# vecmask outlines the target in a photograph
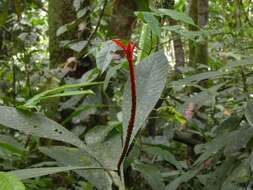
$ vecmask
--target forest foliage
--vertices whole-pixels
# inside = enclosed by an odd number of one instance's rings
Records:
[[[253,70],[253,4],[251,0],[187,0],[157,0],[151,1],[96,0],[92,1],[84,0],[0,0],[0,190],[69,190],[111,190],[115,189],[146,190],[247,190],[253,189],[253,102],[252,98]],[[124,144],[127,140],[129,121],[132,111],[132,80],[129,76],[129,58],[112,39],[120,39],[124,44],[133,43],[135,47],[133,52],[135,68],[136,98],[136,111],[133,131],[131,135],[129,150],[119,172],[117,166]]]

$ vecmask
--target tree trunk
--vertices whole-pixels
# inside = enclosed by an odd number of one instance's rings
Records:
[[[203,28],[207,25],[208,21],[208,0],[198,0],[198,24],[200,28]],[[203,65],[208,65],[208,43],[206,38],[205,41],[199,44],[198,44],[196,52],[196,63],[205,64]]]
[[[200,28],[204,28],[207,25],[208,21],[208,0],[189,0],[189,16],[191,16],[193,20]],[[207,38],[206,41],[197,44],[191,41],[189,43],[189,64],[191,65],[195,65],[196,63],[200,63],[206,65],[208,64],[208,47]],[[199,30],[196,27],[192,26],[191,26],[188,28],[192,31],[194,31]]]
[[[189,5],[188,9],[189,15],[193,20],[196,25],[198,24],[198,0],[189,0]],[[189,63],[190,65],[194,65],[196,58],[196,46],[194,42],[190,40],[189,43]],[[197,29],[197,27],[190,25],[189,28],[190,31],[196,31]]]
[[[49,0],[48,18],[49,28],[49,42],[50,64],[50,68],[54,68],[58,65],[66,61],[67,58],[72,56],[73,52],[70,50],[60,47],[60,41],[63,40],[70,40],[74,38],[75,36],[75,32],[67,32],[62,35],[58,37],[57,37],[56,33],[58,28],[63,25],[67,24],[75,19],[75,12],[73,6],[73,0]]]
[[[133,25],[136,19],[133,12],[137,10],[137,5],[135,1],[136,0],[127,0],[129,1],[121,0],[115,0],[113,9],[113,13],[111,21],[110,31],[112,34],[112,36],[114,36],[118,38],[128,39],[130,38],[132,33]]]
[[[175,61],[175,68],[176,72],[179,72],[179,69],[177,68],[184,66],[185,64],[185,58],[183,44],[180,37],[177,33],[173,32],[172,33],[172,37],[174,49]],[[171,19],[169,19],[169,24],[172,26],[177,24],[177,22],[175,20]]]

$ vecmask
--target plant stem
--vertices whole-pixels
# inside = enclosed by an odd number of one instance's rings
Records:
[[[129,61],[130,78],[131,92],[131,101],[132,99],[131,108],[131,113],[130,118],[128,124],[127,133],[123,149],[119,160],[117,166],[118,172],[120,176],[120,169],[123,162],[127,154],[131,138],[132,132],[134,127],[136,111],[136,85],[135,76],[134,63],[131,61]]]

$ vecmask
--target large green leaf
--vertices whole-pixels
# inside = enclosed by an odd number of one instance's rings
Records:
[[[195,25],[195,24],[191,17],[184,13],[180,12],[170,9],[160,9],[156,10],[153,10],[156,12],[160,14],[161,15],[165,15],[170,17],[175,20],[180,21],[181,21],[188,24],[196,26]]]
[[[149,25],[145,23],[143,23],[140,37],[139,42],[139,48],[140,48],[137,55],[137,64],[139,64],[141,60],[142,60],[149,55],[149,54],[154,52],[158,43],[158,38],[152,31]]]
[[[136,79],[137,101],[136,118],[132,135],[131,142],[139,130],[142,126],[158,100],[160,97],[165,85],[168,72],[169,72],[169,66],[168,61],[162,50],[158,52],[154,53],[144,59],[141,63],[136,66]],[[125,138],[131,111],[131,100],[130,83],[129,78],[124,90],[123,111],[123,116],[124,138]]]
[[[25,186],[23,184],[17,177],[13,175],[8,173],[0,172],[0,190],[25,190]]]
[[[8,172],[8,173],[16,176],[21,180],[37,177],[43,176],[56,173],[69,171],[72,170],[81,170],[79,169],[86,170],[99,170],[99,169],[103,170],[103,168],[96,167],[92,167],[76,166],[68,166],[64,167],[52,167],[36,168],[32,168],[16,170]]]
[[[161,35],[161,31],[160,24],[157,18],[152,14],[148,13],[144,13],[144,19],[148,25],[149,25],[151,29],[154,33],[155,34],[159,37]]]
[[[147,23],[154,34],[159,37],[161,34],[161,29],[160,24],[156,17],[154,13],[143,11],[139,11],[141,12],[136,12],[136,14],[141,20],[146,22]]]
[[[0,106],[0,125],[17,130],[18,130],[27,134],[31,134],[39,137],[57,140],[71,144],[81,148],[85,148],[86,147],[84,143],[77,137],[71,132],[66,129],[59,124],[54,121],[47,118],[41,114],[22,110],[18,110],[14,108],[5,106]]]
[[[108,42],[104,42],[100,50],[96,55],[96,59],[97,67],[103,72],[105,71],[111,62],[113,58],[113,53],[121,49],[112,41],[106,41]]]
[[[141,173],[150,185],[154,190],[165,190],[165,185],[163,181],[161,173],[159,169],[160,168],[155,167],[154,165],[150,165],[139,162],[135,162],[133,166],[137,171],[141,172]]]
[[[68,166],[70,165],[75,166],[96,167],[100,167],[101,169],[101,165],[95,160],[88,155],[83,151],[76,148],[72,148],[60,146],[49,147],[51,148],[44,147],[40,147],[40,151],[52,158],[56,160],[60,166]],[[88,170],[83,169],[79,170],[74,170],[77,174],[85,178],[97,188],[102,190],[106,189],[110,190],[112,182],[109,176],[106,171],[100,169],[94,170]]]

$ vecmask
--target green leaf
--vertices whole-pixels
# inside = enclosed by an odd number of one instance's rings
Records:
[[[43,97],[41,100],[43,100],[51,98],[60,97],[67,96],[82,95],[94,95],[95,93],[91,90],[86,90],[82,91],[69,91],[57,94],[55,94]]]
[[[3,6],[1,9],[0,20],[0,27],[5,25],[6,22],[8,18],[9,14],[9,4],[10,4],[9,0],[4,1],[0,2],[4,5]]]
[[[79,19],[83,17],[83,15],[84,17],[88,10],[87,8],[86,8],[84,8],[80,10],[77,12],[77,18]]]
[[[229,158],[225,160],[219,165],[217,165],[214,169],[214,171],[207,174],[207,178],[205,186],[207,190],[212,190],[221,189],[221,188],[226,180],[228,176],[230,176],[233,171],[234,167],[238,164],[238,162],[235,158],[229,159]]]
[[[121,144],[121,140],[120,135],[114,135],[113,137],[105,141],[96,143],[89,144],[87,145],[91,151],[95,158],[96,157],[99,161],[101,163],[102,163],[105,168],[111,168],[116,170],[117,166],[117,163],[119,159],[121,151],[122,151]],[[108,138],[107,136],[106,140]]]
[[[109,68],[106,74],[105,80],[104,81],[103,90],[105,91],[107,88],[111,78],[115,75],[116,75],[117,71],[122,67],[122,64],[119,64],[113,67]]]
[[[245,147],[253,135],[253,129],[249,127],[245,127],[238,129],[238,130],[216,136],[212,141],[203,145],[196,145],[195,150],[200,149],[198,150],[202,149],[202,151],[197,151],[198,153],[203,152],[200,156],[195,162],[194,165],[195,165],[206,160],[210,157],[216,154],[224,148],[224,154],[226,155],[230,155],[236,153],[241,149]]]
[[[141,60],[142,60],[151,53],[153,53],[155,50],[159,40],[157,36],[155,35],[154,34],[151,29],[150,26],[145,23],[143,23],[142,27],[141,34],[139,42],[139,48],[140,48],[137,55],[137,64],[139,64]]]
[[[247,105],[245,111],[245,116],[247,120],[251,127],[253,127],[253,104],[249,101],[248,100]]]
[[[239,184],[245,183],[249,182],[249,181],[251,178],[251,174],[250,167],[248,161],[248,159],[244,160],[237,166],[236,167],[233,171],[228,177],[226,181],[227,182],[231,182]]]
[[[131,143],[133,139],[144,123],[150,113],[159,99],[163,90],[165,86],[167,75],[169,71],[169,66],[168,61],[162,50],[158,52],[154,53],[144,59],[141,63],[136,66],[136,79],[137,101],[136,118],[132,135],[130,142]],[[123,125],[124,139],[127,133],[128,121],[130,117],[131,109],[131,100],[130,83],[129,78],[125,86],[122,113],[123,111]]]
[[[195,26],[196,26],[194,22],[191,17],[184,13],[180,12],[170,9],[157,9],[159,10],[154,10],[155,12],[160,14],[161,15],[165,15],[170,17],[175,20],[184,22],[185,23]]]
[[[155,34],[159,37],[161,35],[161,31],[160,24],[157,19],[153,14],[147,12],[143,12],[144,16],[144,19],[148,25],[149,25],[151,29],[154,33]]]
[[[225,70],[226,69],[233,69],[234,67],[243,66],[248,66],[253,64],[253,56],[248,56],[250,57],[247,57],[241,60],[238,60],[232,61],[227,64],[223,67],[221,69]]]
[[[200,37],[204,37],[203,36],[205,33],[201,31],[190,31],[179,25],[166,25],[162,27],[162,29],[174,32],[178,34],[182,37],[187,40],[197,41],[200,42]]]
[[[60,166],[67,166],[71,165],[75,166],[96,167],[102,167],[99,163],[88,155],[83,151],[76,148],[72,148],[60,146],[56,146],[52,147],[41,147],[39,148],[41,152],[52,158],[56,160]],[[83,177],[96,187],[98,189],[102,190],[106,189],[110,190],[112,182],[109,176],[106,171],[100,169],[94,170],[89,170],[81,169],[79,170],[74,170],[74,172]]]
[[[226,146],[224,150],[224,154],[227,155],[232,155],[239,152],[241,149],[246,148],[247,143],[252,139],[253,135],[253,128],[249,127],[243,127],[238,130],[234,131],[229,134],[229,140],[227,142]]]
[[[38,94],[31,98],[32,99],[27,100],[25,104],[18,107],[18,108],[23,109],[27,109],[36,108],[37,104],[41,103],[40,102],[43,98],[52,96],[60,93],[64,91],[65,90],[73,88],[77,88],[84,87],[92,86],[102,84],[102,82],[87,82],[82,83],[74,84],[69,84],[65,85],[52,89],[48,90]],[[86,91],[88,94],[93,92],[90,91]]]
[[[195,162],[194,165],[196,165],[206,160],[213,155],[217,154],[221,149],[225,147],[226,144],[228,139],[229,139],[228,134],[222,134],[224,135],[220,135],[212,140],[212,141],[205,144],[197,145],[195,148],[195,152],[198,153],[203,152],[198,158]]]
[[[67,166],[65,167],[52,167],[36,168],[32,168],[16,170],[8,172],[8,173],[16,176],[21,180],[32,178],[39,177],[56,173],[69,171],[72,170],[105,170],[102,168],[97,167],[93,167],[75,166]]]
[[[220,71],[211,71],[209,72],[205,72],[196,74],[177,81],[174,81],[171,83],[174,87],[179,88],[177,87],[182,87],[184,85],[189,85],[193,83],[196,83],[202,80],[209,79],[214,79],[220,77],[224,77],[224,72]]]
[[[107,41],[103,43],[101,48],[99,52],[96,55],[96,62],[97,66],[102,72],[102,73],[107,69],[113,58],[113,53],[121,49],[112,41]]]
[[[156,36],[156,37],[160,37],[161,33],[161,29],[160,24],[157,18],[156,19],[157,14],[151,12],[143,11],[136,11],[135,13],[137,17],[141,19],[143,22],[147,23],[147,24],[152,31]]]
[[[0,106],[0,125],[17,130],[18,130],[27,134],[31,134],[39,137],[51,139],[60,141],[68,143],[81,148],[85,148],[86,147],[82,141],[71,132],[66,129],[59,124],[54,121],[47,118],[41,114],[22,110],[18,110],[14,108],[5,106]]]
[[[62,25],[64,26],[60,26],[57,30],[56,35],[59,36],[64,33],[68,31],[67,25]]]
[[[85,133],[85,140],[87,144],[90,144],[103,143],[106,138],[111,131],[114,127],[113,125],[105,126],[101,125],[97,125],[99,126],[96,126],[88,131],[86,135]]]
[[[3,148],[13,153],[16,153],[22,155],[25,150],[23,146],[12,137],[7,135],[0,135],[0,148]]]
[[[214,104],[215,102],[215,98],[218,94],[218,90],[223,86],[225,85],[223,84],[217,84],[219,85],[215,85],[207,89],[203,88],[202,87],[202,91],[198,93],[193,96],[186,99],[184,105],[184,110],[186,110],[186,108],[190,103],[194,103],[198,105],[200,107],[204,105],[209,106]]]
[[[165,190],[165,185],[162,179],[163,179],[161,173],[157,167],[153,165],[150,165],[139,162],[137,162],[133,164],[134,169],[140,172],[144,176],[145,180],[149,183],[153,190]]]
[[[157,110],[159,113],[161,117],[161,118],[165,119],[169,121],[176,121],[180,123],[181,124],[185,124],[187,121],[183,114],[182,114],[175,109],[174,107],[170,106],[165,106],[161,107]]]
[[[243,188],[239,188],[241,187],[237,185],[232,183],[224,183],[222,186],[221,190],[243,190]]]
[[[85,40],[81,41],[80,41],[73,43],[68,44],[68,47],[73,50],[79,53],[80,52],[86,47],[87,43],[87,41]]]
[[[253,151],[252,151],[249,157],[249,162],[252,173],[253,171]]]
[[[25,186],[24,185],[17,177],[13,175],[8,173],[0,172],[0,190],[25,190]]]
[[[73,3],[73,7],[74,7],[76,11],[80,9],[83,2],[83,0],[74,0]]]
[[[198,174],[199,170],[200,169],[194,169],[192,170],[191,170],[183,174],[179,177],[176,177],[176,179],[169,183],[170,184],[166,186],[166,190],[177,190],[177,188],[178,188],[180,184],[188,182],[190,180]]]
[[[174,155],[167,150],[157,146],[146,146],[142,149],[145,151],[154,155],[158,155],[171,164],[175,166],[178,170],[182,170],[182,168],[180,162],[177,161]]]
[[[61,26],[57,29],[56,34],[57,37],[63,34],[68,31],[73,31],[78,24],[78,22],[77,22],[78,20],[75,20],[71,22]]]

